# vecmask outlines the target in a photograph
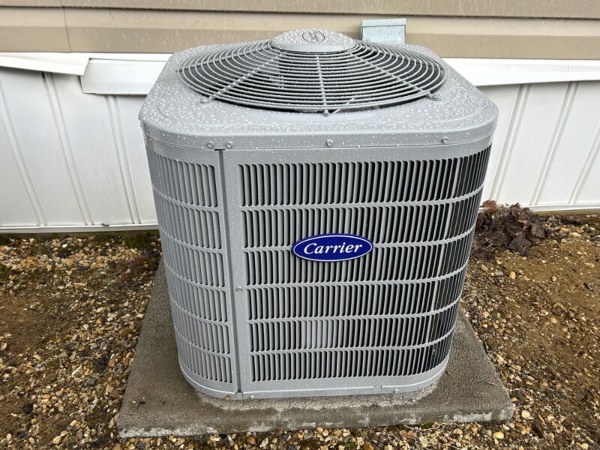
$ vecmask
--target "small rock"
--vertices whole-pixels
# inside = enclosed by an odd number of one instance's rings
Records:
[[[374,450],[374,446],[371,443],[367,442],[363,445],[363,449],[366,450]]]
[[[139,450],[144,450],[146,445],[145,444],[145,443],[140,441],[135,444],[135,448]]]
[[[112,448],[112,450],[122,450],[122,448],[120,443],[116,443]]]
[[[496,431],[498,432],[494,432],[493,435],[494,438],[500,440],[504,439],[504,433],[501,431]]]
[[[61,443],[62,437],[60,436],[56,436],[56,437],[52,439],[52,444],[57,445],[59,445]]]
[[[33,403],[27,403],[23,405],[21,409],[24,414],[31,414],[33,411]]]
[[[514,280],[515,278],[516,280],[516,272],[512,271],[510,271],[509,274],[509,278]]]
[[[554,317],[552,317],[549,319],[552,324],[554,324],[558,323],[558,320]]]
[[[521,417],[524,419],[530,419],[531,417],[531,416],[530,412],[526,410],[522,410],[521,413]],[[555,318],[554,320],[556,320]]]
[[[256,438],[254,436],[250,435],[246,437],[245,442],[250,445],[255,445],[256,443]]]
[[[106,389],[105,390],[106,394],[112,398],[118,398],[119,394],[117,390],[111,385],[107,385]]]
[[[463,433],[462,429],[458,428],[455,428],[452,433],[452,434],[457,435],[463,435]]]
[[[88,377],[86,380],[86,385],[90,386],[94,386],[96,384],[97,380],[95,377]]]
[[[556,282],[557,281],[557,277],[553,275],[551,278],[552,282]]]

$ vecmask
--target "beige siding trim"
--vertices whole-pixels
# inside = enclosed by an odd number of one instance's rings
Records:
[[[596,21],[576,20],[538,20],[516,19],[492,19],[486,20],[467,18],[449,20],[442,18],[411,18],[407,24],[407,41],[430,47],[443,57],[496,58],[566,59],[600,59],[600,23]]]
[[[0,7],[4,6],[13,7],[63,7],[61,0],[0,0]]]
[[[379,15],[426,16],[526,17],[539,18],[600,18],[600,2],[596,0],[423,0],[265,0],[171,0],[167,2],[163,0],[0,0],[0,6],[56,6],[88,8],[140,9],[245,12],[315,13]]]
[[[3,8],[0,17],[0,51],[109,52],[138,53],[168,53],[195,46],[216,43],[230,43],[271,37],[287,30],[306,27],[321,27],[359,37],[362,18],[366,16],[361,14],[321,14],[233,13],[70,8],[61,9],[43,8]],[[428,17],[409,17],[406,37],[409,43],[426,45],[444,57],[483,58],[600,59],[600,22],[595,20],[470,18]]]
[[[323,27],[359,38],[361,17],[355,16],[330,15],[326,16],[302,15],[223,13],[167,12],[154,12],[146,11],[142,14],[119,10],[88,10],[68,9],[65,13],[72,51],[85,52],[93,51],[104,52],[145,52],[168,53],[191,47],[209,44],[230,43],[268,38],[288,30],[305,27]]]
[[[0,12],[0,51],[6,52],[15,51],[33,51],[66,52],[70,51],[63,10],[39,8],[33,9],[9,8],[2,8]]]
[[[139,12],[120,10],[101,10],[67,9],[65,15],[72,51],[87,52],[172,52],[185,48],[213,43],[230,43],[271,37],[287,30],[305,27],[322,27],[359,37],[362,15],[252,14],[243,13]],[[600,27],[596,21],[570,20],[488,19],[464,18],[460,19],[413,17],[408,20],[407,39],[409,43],[426,45],[444,57],[533,58],[550,59],[600,59]]]

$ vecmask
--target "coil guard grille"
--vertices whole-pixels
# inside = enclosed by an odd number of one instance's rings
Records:
[[[422,373],[437,367],[448,356],[464,278],[489,152],[487,148],[471,156],[445,160],[295,164],[249,164],[240,166],[245,255],[249,344],[253,382],[292,381],[339,378],[408,376]],[[323,233],[350,233],[366,237],[374,242],[375,250],[364,258],[333,263],[314,262],[295,257],[288,247],[301,238]]]
[[[198,379],[214,383],[223,390],[233,390],[233,344],[230,340],[232,323],[228,313],[225,254],[221,232],[223,213],[214,166],[206,164],[192,164],[167,158],[149,150],[148,155],[167,276],[180,363],[184,369]]]

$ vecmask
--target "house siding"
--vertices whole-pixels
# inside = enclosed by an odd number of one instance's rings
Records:
[[[429,47],[443,57],[533,58],[540,59],[600,59],[600,2],[591,0],[551,1],[532,0],[528,1],[456,0],[425,1],[407,0],[394,2],[377,0],[367,2],[360,0],[303,1],[283,0],[205,1],[177,0],[162,2],[155,0],[60,0],[30,0],[18,1],[0,0],[0,52],[78,52],[171,53],[185,48],[214,43],[227,43],[266,38],[290,29],[320,27],[359,37],[362,20],[402,16],[407,18],[407,42]]]
[[[78,76],[45,73],[1,68],[0,76],[0,231],[59,231],[114,228],[150,228],[157,226],[142,134],[137,118],[144,96],[96,95],[83,94]],[[599,81],[583,81],[482,87],[482,91],[499,105],[500,115],[484,190],[483,198],[505,203],[516,202],[542,210],[600,209],[600,118],[597,113],[600,85]]]

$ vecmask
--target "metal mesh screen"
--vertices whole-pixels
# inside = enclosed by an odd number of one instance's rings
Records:
[[[301,52],[276,47],[269,41],[262,41],[200,54],[185,61],[179,69],[181,80],[192,89],[204,96],[202,101],[207,102],[214,99],[244,106],[289,111],[334,113],[338,111],[356,110],[397,105],[433,95],[444,82],[445,72],[442,66],[431,58],[406,50],[394,50],[358,41],[350,48],[327,52],[320,52],[317,46],[313,52]]]
[[[448,355],[489,153],[488,148],[469,156],[438,160],[317,163],[245,164],[239,166],[246,280],[249,341],[252,381],[259,382],[364,377],[408,376],[421,374],[441,364]],[[316,262],[295,257],[288,248],[298,239],[322,233],[350,233],[366,237],[375,243],[374,251],[361,258],[333,263]]]

